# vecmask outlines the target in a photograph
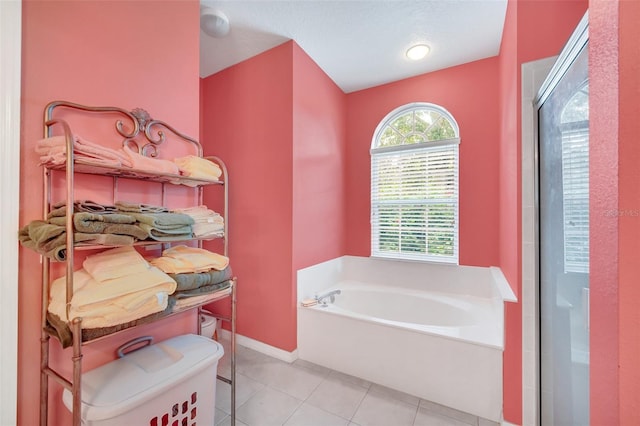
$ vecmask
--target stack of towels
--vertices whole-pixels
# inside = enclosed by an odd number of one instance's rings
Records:
[[[177,284],[176,290],[170,297],[174,303],[175,309],[182,309],[208,302],[227,294],[231,291],[232,271],[227,257],[201,248],[179,245],[163,251],[161,257],[149,260],[151,264],[169,275]]]
[[[109,167],[134,167],[128,155],[121,150],[115,150],[107,148],[86,140],[77,136],[72,136],[74,153],[75,159],[88,163]],[[40,155],[40,162],[49,166],[56,166],[65,164],[66,160],[66,150],[67,148],[65,136],[56,136],[36,141],[36,153]]]
[[[66,275],[51,282],[47,318],[49,324],[56,332],[64,348],[73,344],[68,322],[78,317],[82,318],[82,337],[94,338],[133,325],[151,321],[168,313],[201,305],[227,295],[231,292],[232,274],[227,257],[203,249],[179,245],[163,251],[162,257],[146,260],[132,247],[119,247],[86,257],[81,268],[73,273],[73,293],[69,306],[69,313],[67,317],[66,292]]]
[[[117,246],[122,245],[132,245],[134,241],[146,239],[148,235],[146,231],[136,224],[136,219],[130,216],[118,213],[115,206],[108,206],[95,203],[89,200],[75,201],[73,208],[74,239],[76,243]],[[66,259],[67,252],[66,245],[66,205],[63,201],[54,205],[46,221],[34,220],[19,230],[19,240],[26,247],[55,260],[62,261]]]
[[[218,182],[223,172],[219,165],[202,157],[191,155],[168,160],[151,157],[141,154],[126,144],[121,149],[113,149],[107,148],[77,136],[71,136],[73,143],[74,159],[84,164],[91,164],[103,167],[110,167],[126,169],[161,175],[174,175],[211,182]],[[54,136],[37,141],[35,150],[40,156],[40,164],[51,167],[65,164],[67,146],[65,136]],[[197,186],[197,182],[174,179],[171,183],[184,184],[190,186]]]
[[[203,206],[186,209],[170,211],[165,207],[146,204],[123,202],[117,201],[114,206],[101,204],[88,200],[79,200],[74,203],[73,210],[74,242],[92,245],[121,246],[133,245],[135,241],[152,240],[161,242],[182,241],[194,238],[214,238],[224,236],[224,220],[220,215]],[[67,255],[66,244],[66,204],[62,202],[54,205],[46,220],[35,220],[19,230],[19,240],[24,246],[55,260],[64,261]]]
[[[182,209],[176,209],[172,211],[175,213],[180,213],[188,215],[194,220],[193,229],[194,238],[218,238],[224,236],[224,220],[222,216],[203,205],[194,207]]]
[[[73,273],[73,296],[70,303],[68,317],[66,309],[66,275],[57,279],[51,284],[48,312],[64,322],[81,316],[83,328],[103,328],[125,323],[165,310],[169,305],[169,295],[176,290],[177,284],[172,278],[156,267],[151,265],[132,247],[120,247],[89,256],[83,261],[83,268]]]
[[[136,223],[145,233],[147,239],[159,241],[178,241],[192,238],[193,234],[192,226],[194,222],[193,218],[186,214],[169,212],[166,208],[159,206],[154,206],[146,204],[140,204],[124,202],[116,202],[116,207],[118,211],[132,217]]]

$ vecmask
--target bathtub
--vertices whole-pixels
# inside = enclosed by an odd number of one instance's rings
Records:
[[[298,357],[311,362],[496,422],[502,421],[502,354],[504,347],[504,302],[516,300],[499,268],[487,268],[431,264],[345,256],[298,271],[298,301],[335,289],[341,290],[335,301],[324,306],[303,307],[298,303]]]

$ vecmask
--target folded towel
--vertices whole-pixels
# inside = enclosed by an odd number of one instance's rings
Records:
[[[170,248],[163,251],[162,257],[150,260],[150,263],[167,273],[176,273],[205,272],[212,269],[221,270],[225,269],[229,264],[228,257],[199,248],[178,245]]]
[[[203,205],[184,209],[177,209],[172,212],[176,213],[180,213],[188,215],[194,220],[193,230],[193,234],[195,238],[222,237],[224,234],[224,217]]]
[[[74,222],[74,227],[77,232],[93,234],[112,234],[130,236],[139,240],[145,240],[148,236],[148,232],[136,224],[136,219],[128,215],[114,213],[102,214],[80,212],[74,214],[73,220]],[[50,218],[48,222],[55,225],[64,226],[66,222],[66,216],[58,216]]]
[[[116,201],[115,206],[118,211],[128,213],[162,213],[170,211],[165,207],[152,205],[148,204],[134,203],[123,201]]]
[[[122,150],[128,157],[131,163],[131,167],[138,170],[156,174],[168,174],[179,175],[179,167],[172,161],[153,158],[145,156],[133,151],[129,146],[125,145]]]
[[[188,177],[211,181],[218,181],[222,173],[220,166],[213,162],[204,158],[192,155],[176,158],[173,160],[177,165],[181,174]]]
[[[133,245],[135,241],[134,237],[129,235],[109,234],[84,234],[91,237],[83,241],[83,244],[101,245],[108,246],[129,246]]]
[[[89,200],[78,200],[74,202],[74,212],[84,212],[104,214],[115,211],[116,207],[115,206],[99,204]],[[62,201],[52,205],[52,211],[48,214],[48,218],[66,216],[66,201]]]
[[[184,298],[191,297],[199,296],[212,293],[230,287],[231,283],[231,280],[227,280],[222,282],[214,284],[205,285],[194,289],[182,291],[176,291],[171,295],[177,300]]]
[[[183,241],[191,239],[193,236],[191,225],[183,225],[178,228],[168,229],[159,229],[147,224],[141,223],[138,226],[145,231],[145,239],[147,239],[164,242],[177,241]]]
[[[67,252],[66,243],[66,227],[50,224],[44,221],[35,220],[19,230],[19,240],[23,246],[36,251],[45,256],[58,261],[65,261]],[[90,234],[80,233],[74,233],[74,243],[86,242],[91,240],[95,237]]]
[[[111,334],[132,327],[153,322],[171,313],[175,304],[174,299],[169,299],[167,307],[162,311],[157,312],[129,321],[110,326],[87,327],[83,321],[82,325],[82,341],[88,341]],[[49,311],[47,314],[47,329],[58,338],[63,348],[71,347],[73,343],[71,331],[67,322],[62,320],[56,315]]]
[[[132,212],[128,214],[135,218],[139,223],[148,225],[157,229],[168,231],[174,229],[182,229],[185,225],[190,226],[194,224],[194,220],[188,215],[179,213],[136,213]]]
[[[216,284],[229,280],[232,276],[231,266],[228,266],[221,271],[215,270],[199,273],[193,273],[167,274],[177,283],[176,292],[186,291],[196,289],[204,286]]]
[[[133,164],[128,156],[119,150],[112,149],[99,145],[77,136],[73,136],[74,157],[79,158],[83,158],[95,164],[114,166],[132,167]],[[66,140],[65,136],[56,136],[36,141],[36,151],[41,157],[41,164],[57,165],[62,164],[66,161]]]
[[[81,269],[75,272],[73,276],[74,282],[74,291],[69,310],[69,319],[66,314],[66,278],[62,277],[54,281],[51,286],[49,306],[47,310],[64,321],[68,321],[76,317],[82,317],[84,327],[93,328],[111,326],[134,320],[156,312],[163,311],[168,305],[168,295],[171,290],[171,286],[167,284],[148,289],[128,292],[104,298],[106,291],[105,287],[111,286],[97,282],[86,271]]]
[[[174,310],[181,310],[191,308],[198,305],[203,305],[214,301],[227,296],[232,292],[231,286],[216,291],[198,296],[187,297],[175,299],[173,295],[169,296],[170,300],[169,304],[174,303]]]
[[[129,276],[143,272],[145,272],[150,268],[148,263],[133,247],[119,247],[91,255],[86,257],[83,263],[83,267],[92,277],[98,281],[103,282],[113,279]]]
[[[95,222],[102,223],[125,224],[132,224],[136,222],[136,219],[130,215],[118,213],[112,213],[104,214],[84,212],[79,212],[74,214],[74,224],[81,227],[90,226],[93,226],[89,223]]]

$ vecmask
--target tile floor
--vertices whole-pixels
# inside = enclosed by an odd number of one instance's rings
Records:
[[[496,423],[429,402],[367,381],[300,360],[290,364],[238,345],[236,353],[236,426],[269,426],[274,425],[297,426],[468,426],[497,426]],[[216,426],[227,426],[231,424],[230,411],[230,385],[218,380],[216,392]],[[229,378],[230,364],[229,357],[225,355],[219,362],[219,373]],[[223,342],[227,353],[228,346]]]

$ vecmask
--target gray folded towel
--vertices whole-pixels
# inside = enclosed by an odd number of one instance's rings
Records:
[[[19,240],[22,245],[50,258],[60,261],[66,260],[66,232],[65,227],[51,224],[44,221],[35,220],[19,230]],[[74,233],[74,242],[77,243],[91,240],[94,236],[90,234],[78,233]]]
[[[75,213],[73,218],[75,230],[82,233],[103,234],[113,234],[130,236],[140,240],[145,240],[148,236],[148,232],[136,224],[136,219],[128,214],[115,213],[103,214],[98,214],[82,212]],[[66,216],[61,217],[56,217],[49,219],[49,223],[62,226],[66,223]]]
[[[136,239],[132,236],[128,235],[110,234],[85,234],[93,237],[82,242],[86,244],[91,244],[109,246],[126,246],[133,245]]]
[[[161,213],[170,211],[166,208],[161,206],[149,205],[151,204],[132,203],[124,201],[116,201],[115,205],[118,211],[124,212],[145,213]]]
[[[181,241],[193,238],[191,225],[185,225],[171,229],[159,229],[144,223],[139,223],[138,226],[146,232],[146,239],[150,239],[158,241]]]
[[[190,226],[194,224],[194,221],[192,217],[188,215],[179,213],[132,213],[126,213],[132,216],[141,224],[145,224],[157,229],[165,231],[180,229],[186,225]]]
[[[199,273],[191,273],[167,274],[176,281],[177,285],[176,291],[186,291],[196,289],[204,286],[221,283],[232,278],[231,266],[227,266],[226,268],[220,271],[213,269],[207,272]]]
[[[74,202],[74,212],[79,212],[98,213],[105,214],[116,211],[116,207],[111,205],[105,205],[101,204],[88,200],[78,200]],[[66,216],[66,201],[62,201],[52,205],[52,211],[48,215],[48,219],[55,217]]]
[[[132,216],[120,213],[112,213],[104,214],[83,212],[79,212],[74,214],[73,218],[74,224],[77,227],[85,228],[93,226],[93,222],[104,223],[111,223],[134,224],[137,220]],[[49,218],[48,222],[55,225],[64,226],[66,225],[66,215]]]
[[[207,294],[222,290],[228,288],[231,284],[231,280],[228,280],[221,283],[212,284],[203,286],[195,289],[184,291],[177,291],[168,297],[178,300],[185,298]]]

